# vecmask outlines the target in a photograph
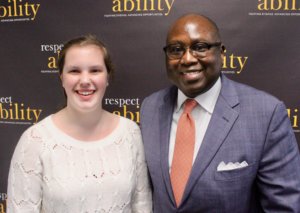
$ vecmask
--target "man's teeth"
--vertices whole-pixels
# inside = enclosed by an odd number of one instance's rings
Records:
[[[191,71],[183,72],[184,75],[186,75],[198,73],[200,72],[197,70],[195,71]]]

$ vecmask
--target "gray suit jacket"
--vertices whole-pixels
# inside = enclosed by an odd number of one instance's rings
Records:
[[[147,161],[153,189],[154,213],[171,213],[176,212],[185,213],[222,212],[226,213],[291,212],[300,213],[300,157],[297,143],[284,104],[272,96],[256,89],[229,80],[225,76],[221,76],[222,80],[222,88],[201,147],[194,163],[180,206],[176,207],[169,176],[168,163],[169,140],[173,109],[177,98],[177,87],[171,87],[157,92],[146,98],[143,102],[141,110],[141,127]],[[218,164],[223,161],[226,163],[247,161],[248,167],[227,171],[217,171]]]

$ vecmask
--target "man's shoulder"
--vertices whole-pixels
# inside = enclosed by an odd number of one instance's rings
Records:
[[[145,96],[144,102],[150,103],[157,102],[161,102],[165,99],[167,98],[171,98],[171,96],[175,95],[177,91],[177,88],[173,86],[171,86],[157,91],[153,93],[146,97]]]
[[[160,90],[153,93],[148,96],[143,100],[141,108],[141,117],[149,116],[149,119],[152,119],[155,114],[159,113],[160,108],[161,109],[168,109],[172,110],[174,102],[177,96],[177,89],[175,86],[171,86]]]
[[[258,101],[258,102],[262,101],[271,103],[276,104],[279,102],[281,102],[278,98],[271,94],[266,91],[260,90],[262,89],[255,88],[249,85],[231,80],[230,79],[226,79],[226,84],[224,81],[225,87],[223,91],[222,90],[222,95],[227,96],[231,96],[235,94],[235,95],[239,97],[239,100],[243,100]],[[228,92],[229,89],[231,92]]]
[[[173,91],[171,90],[177,89],[173,86],[169,86],[169,87],[164,88],[152,93],[145,98],[154,98],[163,97],[171,93]]]

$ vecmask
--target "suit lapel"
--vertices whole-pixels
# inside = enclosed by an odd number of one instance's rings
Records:
[[[169,169],[169,164],[168,160],[169,152],[169,143],[170,133],[172,121],[172,117],[176,99],[177,97],[177,88],[175,87],[171,87],[170,91],[166,95],[164,99],[163,105],[160,108],[160,145],[161,148],[160,151],[161,171],[163,175],[165,185],[167,189],[170,198],[175,206],[175,204],[172,188],[170,180]]]
[[[196,183],[210,163],[216,154],[218,150],[224,141],[229,132],[232,127],[238,116],[238,111],[234,107],[238,105],[238,100],[235,89],[230,80],[222,76],[222,88],[208,127],[200,149],[195,160],[189,180],[184,193],[182,203],[185,201]]]

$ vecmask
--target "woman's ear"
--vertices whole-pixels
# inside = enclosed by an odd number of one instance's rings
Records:
[[[64,87],[63,81],[63,77],[62,74],[58,77],[60,78],[62,87]]]

